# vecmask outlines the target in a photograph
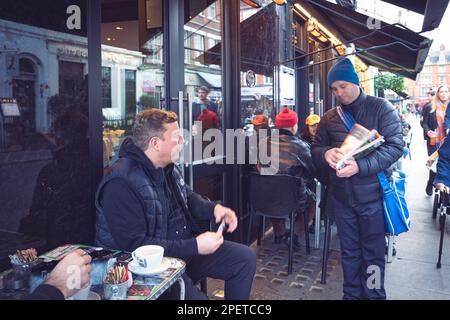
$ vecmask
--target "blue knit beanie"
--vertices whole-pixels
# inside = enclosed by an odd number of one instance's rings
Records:
[[[329,70],[327,79],[329,88],[335,81],[345,81],[359,86],[360,82],[357,74],[352,62],[347,58],[343,58],[338,60],[336,64]]]

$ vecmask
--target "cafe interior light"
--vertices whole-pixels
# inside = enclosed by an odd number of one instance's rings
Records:
[[[284,5],[285,4],[285,0],[273,0],[274,3],[278,5]]]
[[[314,23],[312,19],[308,19],[307,26],[307,30],[308,32],[312,32],[315,28]]]
[[[254,8],[260,8],[261,6],[259,2],[260,1],[252,0],[242,0],[242,2],[243,2],[250,6]]]
[[[318,22],[316,19],[312,18],[309,18],[307,24],[307,31],[313,35],[320,41],[326,43],[324,42],[328,42],[328,38],[319,30],[318,26]]]
[[[296,13],[301,15],[307,22],[307,31],[319,39],[320,41],[325,42],[330,41],[336,48],[338,52],[342,55],[345,53],[346,46],[331,32],[316,19],[317,18],[312,17],[310,13],[300,5],[297,2],[294,6],[296,10]]]
[[[295,7],[303,16],[304,16],[308,19],[312,17],[311,16],[308,11],[305,10],[302,6],[297,3],[296,2]]]
[[[321,35],[317,37],[320,41],[324,43],[328,42],[328,40],[325,36]]]

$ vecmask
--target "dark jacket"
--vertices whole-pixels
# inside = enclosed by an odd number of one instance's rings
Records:
[[[309,191],[306,187],[306,183],[315,176],[315,168],[312,160],[310,146],[302,139],[294,135],[289,130],[279,129],[278,134],[274,130],[269,138],[263,139],[260,143],[260,149],[262,144],[266,144],[271,153],[270,156],[272,161],[276,157],[279,159],[278,164],[278,168],[275,167],[273,161],[266,165],[262,164],[259,162],[257,167],[260,174],[265,174],[265,169],[272,174],[285,174],[297,177],[299,178],[300,206],[304,206],[306,204]],[[273,149],[277,144],[279,155],[275,154]]]
[[[300,130],[298,135],[311,146],[313,142],[313,137],[310,135],[308,126],[306,125]]]
[[[434,184],[438,183],[442,183],[447,186],[450,187],[450,142],[449,138],[447,138],[439,150],[439,160],[438,158],[436,177],[435,176]]]
[[[194,192],[185,184],[178,168],[173,165],[163,168],[156,169],[146,155],[135,145],[131,139],[127,137],[122,144],[119,156],[120,158],[111,168],[110,172],[101,182],[96,195],[96,245],[104,247],[129,251],[133,251],[139,246],[152,244],[163,246],[165,250],[165,255],[185,259],[198,254],[196,239],[194,237],[198,230],[195,220],[212,220],[215,204],[206,200]],[[172,207],[175,202],[180,204],[189,228],[192,232],[191,236],[177,239],[169,239],[168,231],[171,221],[169,217],[173,216]],[[171,188],[170,196],[167,190],[168,184]]]
[[[41,284],[31,293],[24,298],[22,299],[25,300],[65,300],[64,296],[60,290],[55,287],[51,285],[45,284]]]
[[[380,188],[376,174],[381,171],[387,169],[397,161],[402,155],[404,145],[400,120],[396,111],[386,99],[368,96],[361,90],[360,95],[355,102],[347,106],[342,106],[343,110],[350,112],[358,123],[369,129],[375,129],[384,136],[385,142],[368,156],[358,159],[359,173],[349,178],[338,178],[335,171],[329,167],[324,157],[326,151],[333,148],[337,148],[341,146],[348,132],[335,107],[326,112],[319,124],[312,148],[312,154],[315,165],[319,167],[317,171],[328,170],[328,186],[336,199],[350,206],[360,203],[366,203],[379,200],[381,196]]]
[[[431,112],[432,106],[431,102],[424,107],[423,112],[423,121],[424,137],[428,144],[430,144],[430,139],[427,134],[428,131],[433,131],[437,129],[438,125],[436,116],[436,112]]]

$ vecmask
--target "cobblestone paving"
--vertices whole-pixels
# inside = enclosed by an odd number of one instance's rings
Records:
[[[294,248],[293,265],[293,271],[289,276],[287,273],[288,249],[287,244],[273,244],[272,236],[262,241],[261,247],[253,247],[257,253],[257,267],[251,294],[251,299],[256,300],[326,300],[341,299],[342,295],[342,273],[339,258],[339,252],[335,250],[330,250],[330,257],[328,262],[327,277],[327,284],[320,284],[322,261],[322,249],[311,249],[311,254],[307,256],[305,247],[298,248]],[[209,278],[208,283],[208,291],[210,299],[221,299],[223,295],[223,282]]]

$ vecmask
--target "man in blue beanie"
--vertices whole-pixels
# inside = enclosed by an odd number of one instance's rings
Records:
[[[402,155],[403,145],[401,123],[397,113],[391,104],[385,99],[366,95],[359,86],[359,79],[353,64],[347,57],[339,60],[330,70],[328,76],[328,84],[343,112],[349,114],[360,124],[368,129],[375,129],[385,138],[385,143],[366,156],[355,160],[346,160],[343,168],[337,169],[336,164],[344,156],[340,148],[348,132],[336,108],[327,111],[319,124],[312,148],[313,159],[319,170],[328,171],[326,213],[336,221],[341,245],[341,258],[344,276],[343,299],[387,299],[384,287],[385,243],[384,214],[382,204],[382,195],[377,176],[378,172],[385,171],[390,177],[390,172],[386,172]]]

